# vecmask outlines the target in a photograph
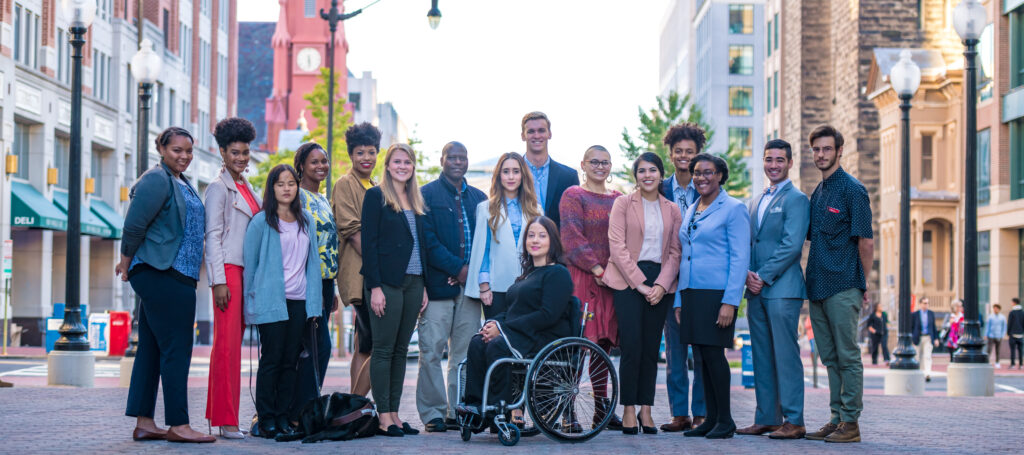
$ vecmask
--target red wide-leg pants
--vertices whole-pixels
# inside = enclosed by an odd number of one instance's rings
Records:
[[[209,371],[206,416],[212,426],[238,426],[239,420],[241,346],[245,325],[242,313],[243,297],[243,267],[225,263],[226,280],[230,296],[227,308],[223,311],[214,306],[214,317],[213,340]]]

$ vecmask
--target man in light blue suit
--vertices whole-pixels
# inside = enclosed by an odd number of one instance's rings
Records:
[[[800,264],[800,259],[809,224],[809,199],[788,179],[788,173],[793,164],[791,144],[777,138],[766,144],[763,159],[764,171],[772,185],[750,202],[751,245],[750,266],[747,277],[748,320],[750,327],[753,355],[756,402],[755,423],[749,427],[738,430],[737,434],[758,435],[768,433],[772,439],[800,439],[806,434],[803,418],[804,396],[803,369],[797,337],[800,310],[806,297],[806,287]]]

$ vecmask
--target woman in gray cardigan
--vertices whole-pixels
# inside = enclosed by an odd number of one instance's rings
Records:
[[[181,128],[171,126],[156,138],[156,146],[161,158],[160,164],[144,173],[132,188],[131,199],[125,218],[121,248],[121,259],[114,272],[128,282],[141,299],[138,315],[139,342],[129,390],[126,415],[138,418],[132,439],[139,440],[166,440],[174,442],[214,442],[214,438],[196,431],[189,426],[187,391],[187,380],[192,351],[192,333],[196,308],[196,285],[202,260],[205,225],[204,208],[197,191],[183,175],[193,158],[193,139],[189,132]],[[163,383],[166,430],[158,429],[153,419],[158,386]]]
[[[301,349],[301,341],[306,320],[322,315],[322,283],[320,277],[321,267],[314,221],[302,208],[298,196],[299,190],[297,172],[290,165],[277,165],[268,176],[264,192],[263,211],[255,215],[246,230],[243,252],[244,271],[243,284],[245,293],[243,308],[246,323],[257,325],[261,344],[255,401],[259,424],[259,436],[273,439],[279,434],[288,434],[292,432],[287,413],[297,381],[313,382],[316,377],[297,377],[296,367]]]

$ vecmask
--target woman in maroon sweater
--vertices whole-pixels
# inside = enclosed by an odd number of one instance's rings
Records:
[[[609,245],[608,228],[610,211],[614,200],[622,194],[617,191],[608,189],[606,183],[612,168],[610,153],[602,146],[596,145],[587,149],[580,165],[586,177],[581,185],[568,188],[562,196],[559,207],[561,221],[560,236],[565,249],[568,266],[574,285],[574,294],[595,316],[586,324],[584,336],[597,344],[607,352],[618,345],[618,329],[612,299],[612,290],[604,285],[602,279],[609,256]],[[599,396],[606,392],[607,372],[603,373],[604,378],[597,377],[601,372],[591,371],[595,391]],[[608,410],[606,402],[599,399],[595,404],[594,422],[600,422]],[[614,415],[608,426],[614,430],[621,429],[621,420]]]

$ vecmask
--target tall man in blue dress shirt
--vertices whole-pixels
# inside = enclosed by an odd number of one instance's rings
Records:
[[[809,200],[787,177],[793,164],[791,144],[783,140],[775,139],[766,144],[763,156],[763,169],[771,185],[760,196],[752,199],[750,205],[751,233],[752,244],[749,269],[746,282],[748,303],[747,314],[750,327],[754,369],[756,408],[754,425],[738,430],[737,434],[758,435],[769,433],[771,439],[801,439],[806,434],[803,417],[804,397],[803,368],[797,336],[799,318],[806,290],[800,259],[809,224]]]
[[[820,358],[827,369],[830,394],[831,420],[818,431],[806,434],[807,439],[835,442],[861,442],[858,420],[863,407],[863,369],[859,346],[856,341],[859,315],[862,304],[867,302],[867,275],[871,270],[873,255],[872,215],[867,190],[857,179],[845,172],[839,164],[843,149],[844,139],[840,132],[827,124],[812,130],[809,140],[816,167],[822,172],[822,179],[812,195],[810,203],[811,219],[808,235],[810,243],[806,274],[809,313]]]
[[[673,417],[672,421],[661,426],[661,430],[667,432],[679,432],[698,426],[703,422],[706,411],[702,376],[699,359],[694,359],[694,375],[692,393],[692,402],[690,402],[690,383],[687,370],[687,360],[689,356],[689,347],[680,343],[679,326],[674,317],[667,317],[665,327],[666,382],[670,406]],[[705,130],[695,123],[687,122],[671,127],[664,138],[664,144],[669,148],[670,156],[675,172],[662,182],[662,195],[677,204],[683,214],[699,197],[693,183],[689,168],[689,162],[701,152],[706,141]],[[692,409],[692,421],[689,413]]]
[[[525,114],[521,123],[521,138],[526,144],[526,152],[525,157],[529,168],[534,179],[535,192],[545,216],[553,220],[556,225],[560,225],[559,204],[562,195],[567,188],[579,184],[579,178],[577,172],[571,168],[556,162],[550,158],[548,150],[548,143],[552,136],[550,122],[547,116],[541,112],[536,111]]]

